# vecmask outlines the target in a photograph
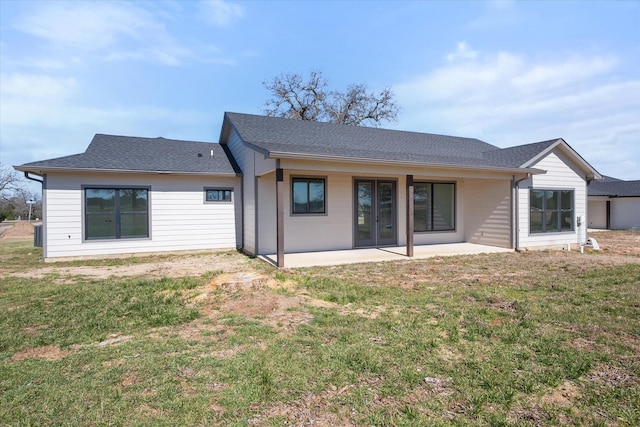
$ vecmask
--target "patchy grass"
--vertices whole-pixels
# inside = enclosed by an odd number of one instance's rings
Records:
[[[18,241],[2,239],[0,242],[0,265],[2,268],[3,272],[8,272],[17,271],[34,268],[40,264],[42,256],[42,249],[34,247],[32,241],[26,240],[16,240]]]
[[[34,280],[6,274],[0,278],[0,421],[9,425],[309,425],[522,425],[639,425],[640,413],[640,253],[625,249],[598,253],[533,252],[438,258],[428,260],[277,271],[264,268],[255,283],[230,286],[214,285],[210,275],[175,278],[125,277],[65,282],[59,274]],[[7,250],[2,244],[0,262],[15,271],[38,268],[37,255],[25,249]],[[638,233],[598,233],[599,244],[611,249],[619,241],[638,242]],[[211,271],[225,270],[211,265]]]

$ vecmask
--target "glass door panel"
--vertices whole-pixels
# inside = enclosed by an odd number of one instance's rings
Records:
[[[355,180],[356,199],[355,214],[355,247],[393,245],[397,243],[396,222],[396,181]]]
[[[378,182],[378,244],[391,244],[395,243],[395,221],[394,182]]]
[[[372,209],[374,205],[373,201],[374,195],[374,181],[356,181],[356,217],[355,226],[356,232],[355,234],[356,246],[371,246],[375,244],[374,227],[375,220]]]

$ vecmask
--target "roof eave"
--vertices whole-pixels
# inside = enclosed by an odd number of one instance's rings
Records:
[[[240,139],[244,145],[257,152],[264,155],[265,157],[268,156],[269,151],[258,144],[247,140],[243,138],[235,125],[228,112],[225,112],[221,133],[219,141],[220,145],[227,145],[230,134],[232,129],[240,136]]]
[[[557,147],[561,145],[572,154],[577,163],[588,173],[586,175],[588,180],[599,180],[603,179],[603,176],[581,156],[562,138],[558,138],[555,142],[520,166],[525,167],[534,164],[551,152]]]
[[[267,158],[276,159],[311,160],[322,161],[330,161],[348,163],[364,163],[380,165],[401,166],[424,167],[442,169],[446,169],[486,171],[510,173],[546,174],[545,170],[534,168],[512,168],[489,166],[480,166],[453,164],[431,163],[396,160],[389,160],[366,158],[347,157],[339,156],[297,153],[270,151]]]
[[[58,167],[46,166],[32,166],[22,165],[20,166],[14,166],[14,169],[24,172],[28,172],[36,174],[40,174],[51,172],[91,173],[99,172],[104,173],[121,173],[144,174],[164,174],[187,175],[193,175],[218,176],[229,177],[242,176],[242,173],[230,172],[221,173],[217,172],[202,172],[180,171],[148,170],[115,169],[81,168]]]

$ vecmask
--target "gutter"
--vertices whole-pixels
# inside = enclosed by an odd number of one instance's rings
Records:
[[[242,176],[242,173],[237,172],[229,173],[201,172],[170,171],[148,170],[113,169],[80,168],[56,167],[45,167],[41,168],[35,167],[28,167],[16,166],[15,169],[25,172],[25,176],[29,179],[35,180],[35,179],[27,177],[26,173],[35,173],[33,170],[38,170],[40,173],[45,172],[72,172],[93,173],[97,172],[106,173],[121,173],[144,174],[164,174],[187,175],[230,177]]]

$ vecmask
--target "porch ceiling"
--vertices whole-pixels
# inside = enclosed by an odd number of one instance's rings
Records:
[[[512,249],[467,243],[455,243],[451,244],[439,244],[414,246],[414,257],[410,258],[406,256],[406,246],[327,251],[319,252],[290,253],[284,255],[284,268],[293,268],[374,262],[398,261],[403,260],[408,261],[416,259],[423,259],[440,256],[470,255],[488,253],[512,252]],[[277,257],[275,253],[258,257],[275,265]]]

